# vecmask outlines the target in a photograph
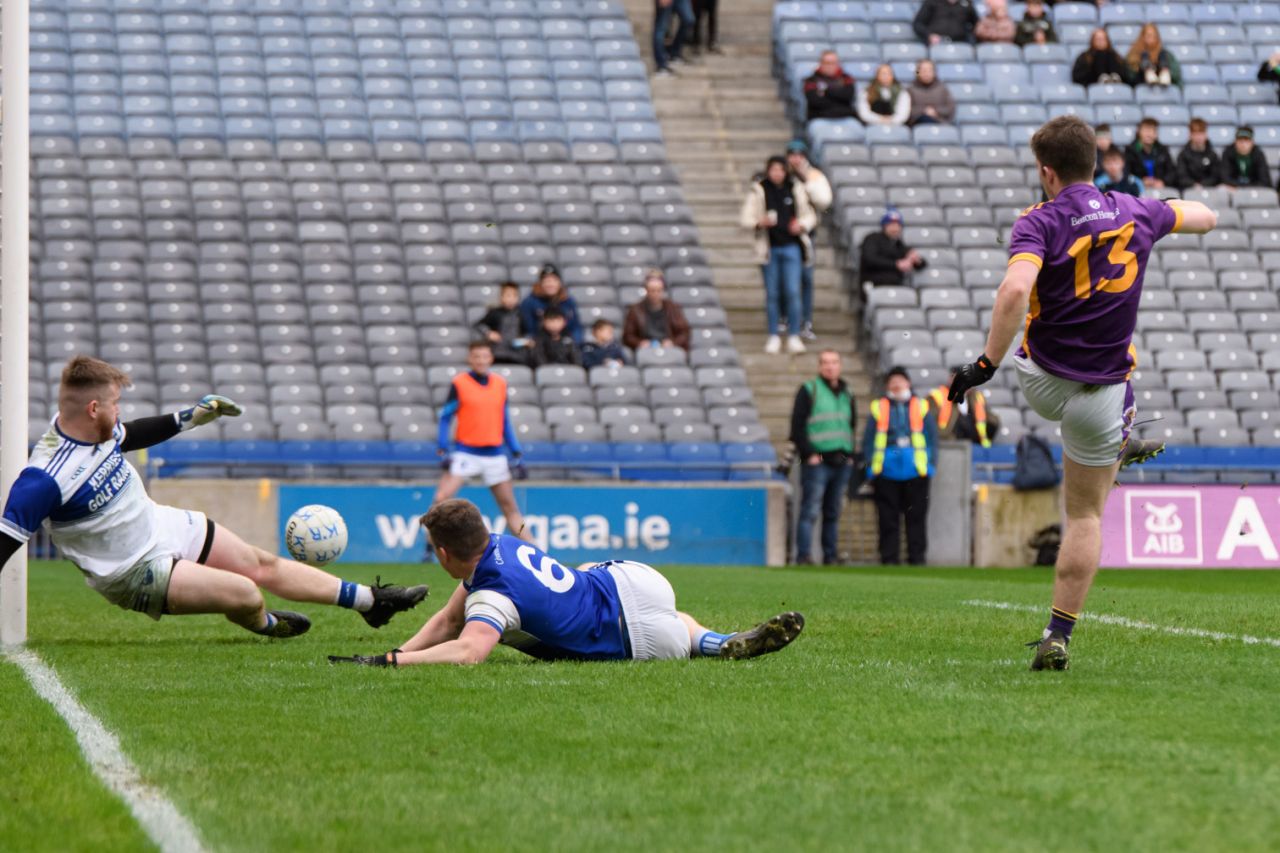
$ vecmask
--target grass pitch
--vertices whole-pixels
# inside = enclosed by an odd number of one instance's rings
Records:
[[[213,848],[223,850],[942,849],[1273,850],[1280,835],[1280,647],[1205,639],[1086,621],[1077,629],[1069,673],[1030,673],[1024,642],[1037,637],[1047,615],[1048,571],[669,568],[680,606],[713,627],[736,629],[785,608],[804,611],[808,627],[794,646],[774,656],[738,663],[703,660],[637,664],[542,664],[502,648],[480,668],[423,667],[398,671],[330,667],[324,654],[383,651],[406,639],[453,586],[437,567],[380,568],[384,580],[432,582],[429,602],[376,633],[348,611],[303,606],[316,623],[310,635],[286,642],[258,639],[212,616],[151,621],[106,605],[65,564],[34,565],[31,576],[31,645],[119,738],[146,779],[168,793]],[[137,849],[147,843],[124,809],[91,776],[71,736],[10,663],[0,663],[0,767],[0,850]],[[1280,636],[1280,573],[1145,572],[1104,572],[1090,599],[1091,611],[1153,623],[1272,638]],[[1038,607],[1041,612],[990,610],[962,603],[975,598]],[[374,570],[344,569],[344,576],[371,580]]]

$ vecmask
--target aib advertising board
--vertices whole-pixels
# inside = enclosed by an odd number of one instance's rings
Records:
[[[1196,568],[1251,568],[1280,567],[1280,486],[1222,486],[1124,486],[1113,490],[1103,516],[1103,549],[1101,565],[1107,567]]]

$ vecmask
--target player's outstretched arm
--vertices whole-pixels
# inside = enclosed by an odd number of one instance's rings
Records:
[[[466,623],[457,638],[423,650],[410,652],[401,652],[397,657],[397,665],[420,664],[437,664],[444,663],[470,665],[481,663],[488,657],[501,638],[501,634],[494,627],[483,621],[473,620]]]
[[[127,452],[147,448],[161,443],[183,431],[207,424],[223,416],[238,416],[243,413],[243,408],[228,398],[218,395],[205,395],[193,406],[171,414],[135,419],[124,424],[125,436],[121,444],[121,450]]]
[[[1172,199],[1166,203],[1179,214],[1179,221],[1174,230],[1178,233],[1203,234],[1212,231],[1217,225],[1218,217],[1216,212],[1201,202],[1197,201],[1181,199]]]
[[[465,599],[467,594],[465,587],[460,583],[444,607],[431,616],[421,629],[400,648],[403,653],[424,650],[458,638],[463,628]]]
[[[1009,267],[998,291],[993,311],[992,324],[983,354],[974,363],[954,367],[955,375],[949,390],[948,399],[953,402],[959,401],[970,388],[979,386],[990,380],[1005,357],[1027,313],[1030,296],[1039,272],[1039,265],[1029,260],[1015,260]]]

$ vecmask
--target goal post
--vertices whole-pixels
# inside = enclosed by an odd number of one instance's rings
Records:
[[[7,499],[8,490],[26,462],[29,403],[29,165],[30,161],[29,84],[29,0],[3,0],[0,4],[0,85],[4,94],[0,106],[0,393],[4,405],[0,422],[0,497]],[[24,644],[27,634],[27,564],[25,547],[13,556],[0,574],[0,645]]]

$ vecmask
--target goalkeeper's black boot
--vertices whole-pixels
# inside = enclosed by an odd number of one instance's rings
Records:
[[[805,623],[804,617],[799,612],[785,612],[769,619],[751,629],[733,634],[720,647],[719,656],[728,659],[742,659],[755,657],[780,650],[788,645],[800,635]]]
[[[307,632],[311,626],[310,620],[303,614],[291,611],[271,610],[267,614],[275,619],[271,627],[255,632],[265,636],[276,638],[285,638],[298,636]]]
[[[361,614],[365,621],[373,628],[379,628],[387,624],[396,613],[414,608],[428,596],[428,585],[419,585],[408,587],[393,585],[381,585],[379,576],[371,587],[374,603],[370,609]]]
[[[1037,649],[1030,667],[1032,671],[1051,670],[1066,670],[1069,666],[1068,640],[1062,633],[1052,632],[1049,636],[1037,642],[1027,643]]]
[[[1121,458],[1120,468],[1123,469],[1131,465],[1144,463],[1163,453],[1166,448],[1164,441],[1150,440],[1136,440],[1130,439],[1127,444]]]

